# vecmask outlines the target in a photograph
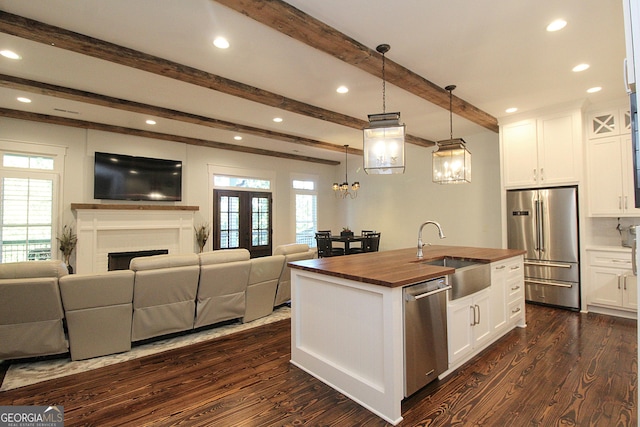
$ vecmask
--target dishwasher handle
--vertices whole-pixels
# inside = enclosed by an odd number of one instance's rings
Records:
[[[427,297],[452,289],[452,286],[449,285],[444,287],[417,295],[411,295],[407,294],[406,296],[406,300],[409,301],[413,301],[421,299]]]

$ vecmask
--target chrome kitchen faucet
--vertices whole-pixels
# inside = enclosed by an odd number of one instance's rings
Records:
[[[425,245],[422,240],[422,231],[425,225],[430,224],[435,225],[438,229],[440,240],[445,238],[442,228],[438,222],[434,221],[425,221],[419,228],[418,234],[417,253],[417,258],[423,258],[423,248]]]

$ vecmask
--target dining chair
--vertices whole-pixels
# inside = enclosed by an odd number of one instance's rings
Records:
[[[362,241],[361,248],[355,249],[350,252],[354,253],[373,252],[377,252],[379,249],[380,233],[371,232],[367,234],[363,234],[364,238]]]
[[[344,255],[344,248],[333,248],[329,233],[317,232],[315,236],[317,244],[318,254],[318,258]]]
[[[370,233],[366,236],[365,243],[363,244],[365,247],[365,251],[368,252],[375,252],[379,251],[380,234],[382,234],[378,232],[376,233]]]
[[[362,230],[361,233],[362,236],[366,236],[367,235],[376,232],[373,230]]]

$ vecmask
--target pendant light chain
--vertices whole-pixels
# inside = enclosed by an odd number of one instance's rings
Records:
[[[449,107],[450,115],[450,139],[453,139],[453,135],[452,116],[452,90],[453,89],[449,90],[450,96],[450,109]]]
[[[386,89],[385,68],[385,53],[383,53],[382,56],[382,84],[383,90],[382,88],[383,102],[383,114],[386,113]]]
[[[348,183],[348,176],[347,165],[348,167],[347,159],[347,155],[348,145],[345,145],[345,183]]]
[[[453,126],[452,122],[453,118],[452,105],[452,92],[456,87],[456,85],[449,85],[445,87],[445,90],[449,91],[449,95],[450,100],[449,104],[450,122],[450,138],[452,141],[453,137]]]

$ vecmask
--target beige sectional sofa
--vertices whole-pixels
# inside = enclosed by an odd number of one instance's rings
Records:
[[[68,274],[66,266],[63,262],[51,260],[0,264],[0,359],[10,359],[66,353],[68,348],[63,326],[64,313],[59,292],[58,279]]]
[[[72,360],[79,360],[131,350],[132,307],[134,284],[134,272],[130,270],[119,270],[100,274],[67,275],[59,279],[60,291],[65,313]]]
[[[249,252],[243,249],[222,250],[196,254],[174,254],[135,258],[131,261],[130,270],[120,270],[96,274],[68,275],[65,264],[60,261],[34,261],[0,264],[0,359],[12,359],[65,353],[69,350],[73,361],[131,350],[131,343],[173,333],[187,331],[228,320],[237,319],[248,322],[270,314],[275,306],[282,305],[290,297],[290,271],[286,264],[290,260],[315,258],[315,250],[305,245],[293,244],[277,247],[272,256],[250,259]],[[62,319],[66,319],[66,335]]]
[[[193,329],[196,297],[200,271],[199,258],[197,254],[182,254],[170,255],[157,255],[132,259],[129,268],[135,272],[135,281],[133,299],[132,341],[137,341],[177,332]]]
[[[200,277],[197,296],[196,307],[195,328],[201,327],[232,319],[242,318],[245,311],[245,296],[252,263],[248,249],[231,249],[219,251],[206,252],[199,255],[200,265]]]
[[[291,270],[286,263],[300,260],[316,258],[316,248],[311,248],[306,244],[288,244],[276,247],[274,251],[274,256],[283,255],[285,258],[282,272],[280,276],[274,304],[276,307],[285,303],[291,299]]]

